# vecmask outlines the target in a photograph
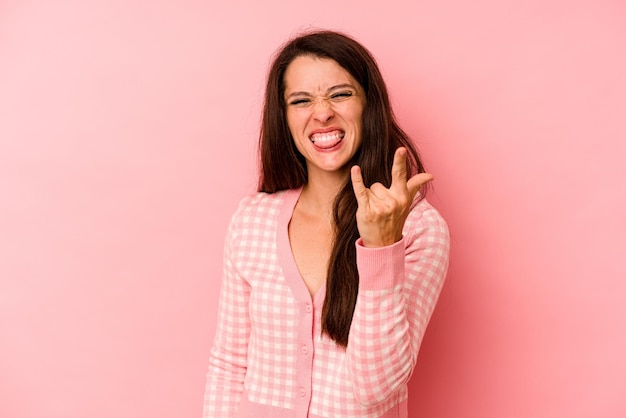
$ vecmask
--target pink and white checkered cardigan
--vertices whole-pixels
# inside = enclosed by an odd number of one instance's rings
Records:
[[[219,324],[210,357],[204,403],[204,417],[280,418],[295,417],[407,417],[407,382],[413,370],[424,333],[442,288],[448,265],[449,235],[446,223],[439,214],[425,199],[413,206],[405,224],[403,239],[392,246],[370,249],[356,243],[359,278],[359,291],[346,350],[321,333],[321,310],[325,295],[324,287],[312,299],[298,271],[289,244],[288,225],[301,189],[268,194],[260,193],[243,199],[230,224],[225,244],[224,273],[219,306]]]

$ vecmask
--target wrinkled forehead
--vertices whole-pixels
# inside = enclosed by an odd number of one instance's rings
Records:
[[[302,55],[295,58],[287,67],[283,76],[283,95],[287,96],[297,92],[301,92],[313,95],[322,95],[326,94],[336,86],[349,86],[358,90],[362,90],[361,86],[347,70],[332,59],[319,57],[312,55]]]

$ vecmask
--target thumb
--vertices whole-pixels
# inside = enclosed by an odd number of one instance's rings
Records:
[[[411,200],[415,197],[420,188],[425,184],[433,180],[434,178],[432,174],[428,173],[418,173],[411,178],[407,183],[407,187]]]

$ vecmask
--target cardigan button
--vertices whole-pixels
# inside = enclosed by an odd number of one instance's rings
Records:
[[[303,387],[302,386],[299,390],[299,393],[300,397],[305,397],[306,395],[306,389]]]
[[[303,347],[302,345],[301,352],[303,355],[307,355],[309,353],[309,349],[305,344]]]
[[[312,311],[312,307],[311,303],[306,303],[306,305],[305,309],[307,313],[313,312]]]

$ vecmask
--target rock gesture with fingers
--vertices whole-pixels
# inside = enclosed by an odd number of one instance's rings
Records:
[[[353,188],[358,204],[356,215],[357,225],[364,247],[381,247],[391,245],[401,240],[403,227],[414,199],[421,186],[432,180],[433,176],[428,173],[419,173],[407,180],[407,151],[403,146],[395,151],[392,169],[392,183],[388,189],[380,183],[374,183],[368,189],[364,184],[360,167],[354,165],[351,170],[351,177]]]

